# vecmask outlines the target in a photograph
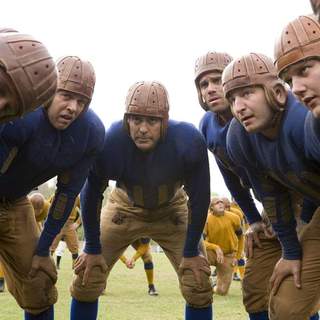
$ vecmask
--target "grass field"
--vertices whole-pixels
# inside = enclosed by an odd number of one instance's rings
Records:
[[[159,293],[158,297],[149,296],[147,293],[147,286],[142,261],[138,260],[136,267],[132,270],[127,269],[121,262],[117,263],[109,277],[106,294],[100,298],[98,319],[102,320],[183,320],[184,308],[184,302],[179,291],[176,276],[169,262],[163,253],[154,253],[155,275],[155,284]],[[222,297],[218,296],[214,296],[214,320],[243,320],[247,319],[241,300],[241,291],[239,282],[233,282],[228,296]],[[58,282],[59,299],[55,307],[55,320],[65,320],[69,319],[69,315],[70,297],[68,288],[72,278],[71,263],[70,252],[66,252],[62,259]],[[0,294],[0,320],[14,320],[23,319],[23,313],[9,293],[6,291]]]

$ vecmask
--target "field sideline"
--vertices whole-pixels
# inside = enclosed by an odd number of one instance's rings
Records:
[[[134,269],[132,270],[127,269],[120,261],[116,264],[109,278],[106,295],[100,297],[98,320],[183,320],[184,306],[184,302],[179,292],[176,276],[169,262],[163,253],[153,253],[155,268],[155,284],[159,294],[158,298],[147,295],[147,285],[142,261],[138,260]],[[246,320],[247,317],[241,302],[241,291],[239,282],[233,281],[229,295],[225,297],[214,296],[214,320]],[[59,300],[55,306],[55,320],[65,320],[69,319],[69,315],[70,297],[68,288],[72,278],[71,263],[70,253],[66,252],[62,259],[58,279]],[[18,320],[23,319],[23,313],[9,293],[6,291],[0,294],[0,320]]]

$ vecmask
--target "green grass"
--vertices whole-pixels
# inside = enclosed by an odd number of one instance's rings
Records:
[[[184,308],[184,301],[179,292],[177,279],[174,271],[169,262],[163,253],[154,253],[155,275],[155,284],[159,293],[158,297],[149,296],[147,293],[147,285],[142,261],[138,260],[134,269],[129,271],[120,261],[116,264],[109,277],[106,294],[100,298],[98,319],[102,320],[183,320]],[[237,320],[243,320],[247,319],[241,300],[241,291],[239,282],[233,282],[228,296],[222,297],[218,296],[214,296],[214,316],[215,320],[224,320],[228,319]],[[59,278],[58,283],[59,299],[55,307],[55,320],[61,320],[69,319],[69,312],[70,302],[69,287],[72,277],[70,252],[66,252],[61,262],[61,270],[59,270]],[[23,313],[9,293],[6,291],[0,294],[0,320],[14,320],[23,319]]]

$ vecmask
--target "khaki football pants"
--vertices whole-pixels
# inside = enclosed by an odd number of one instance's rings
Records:
[[[36,221],[32,205],[25,196],[9,203],[0,203],[0,259],[4,269],[8,290],[14,297],[21,308],[30,313],[37,314],[47,309],[57,301],[57,291],[50,277],[40,270],[33,279],[28,276],[31,266],[32,258],[34,254],[39,237],[39,230]]]
[[[219,295],[227,295],[229,289],[232,281],[233,273],[234,269],[233,262],[235,254],[233,253],[224,255],[224,262],[222,263],[218,263],[217,260],[217,256],[215,251],[213,250],[208,250],[207,248],[207,255],[210,266],[214,266],[216,267],[217,279],[216,284],[214,290],[215,293]]]
[[[285,319],[296,320],[306,320],[318,310],[319,310],[320,288],[320,252],[319,248],[320,242],[320,209],[317,209],[311,221],[303,230],[300,236],[300,241],[303,253],[301,275],[301,288],[297,289],[294,284],[292,276],[287,277],[281,284],[278,291],[275,295],[271,292],[269,315],[270,320],[281,320]]]
[[[77,231],[73,229],[73,222],[71,222],[67,221],[63,228],[62,228],[60,232],[55,238],[50,247],[50,251],[53,252],[56,250],[61,239],[64,238],[64,242],[65,241],[69,251],[73,254],[74,254],[78,253],[79,249],[79,243],[78,238]]]
[[[148,237],[154,240],[160,245],[177,273],[182,257],[186,234],[188,219],[187,197],[184,191],[179,190],[171,201],[167,206],[157,209],[146,209],[133,206],[126,193],[121,189],[115,188],[109,197],[107,204],[102,210],[101,223],[101,236],[102,252],[108,267],[107,275],[103,274],[99,268],[90,274],[89,284],[85,287],[81,286],[83,273],[75,277],[71,290],[72,296],[78,300],[83,301],[93,301],[98,298],[101,293],[104,289],[106,280],[113,266],[129,245],[139,238]],[[181,290],[184,296],[192,297],[187,303],[192,306],[200,308],[209,306],[212,301],[212,291],[208,275],[203,273],[202,275],[204,286],[200,291],[193,276],[188,275],[187,282],[180,279],[180,284]],[[191,289],[193,294],[189,295]]]

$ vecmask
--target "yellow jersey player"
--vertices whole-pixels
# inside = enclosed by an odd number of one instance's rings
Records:
[[[146,274],[148,285],[148,294],[152,296],[157,296],[158,293],[154,285],[154,267],[150,247],[150,238],[140,238],[132,243],[131,245],[136,251],[132,258],[128,259],[125,255],[120,256],[120,260],[130,269],[134,268],[136,262],[140,257],[143,261],[144,265],[144,269]]]
[[[36,221],[40,232],[41,232],[43,228],[43,224],[48,215],[49,210],[50,206],[50,202],[47,200],[45,198],[41,193],[34,193],[29,196],[29,199],[33,207],[34,212]]]
[[[237,262],[237,264],[234,269],[233,280],[238,281],[242,280],[244,275],[245,268],[244,247],[244,237],[241,237],[241,239],[239,239],[239,250],[241,253],[241,255]],[[245,234],[245,220],[244,215],[242,211],[238,205],[234,202],[231,203],[229,199],[225,197],[221,200],[223,200],[227,211],[231,212],[236,215],[240,218],[242,233]]]
[[[234,214],[225,210],[225,206],[222,198],[216,197],[212,199],[209,209],[209,212],[204,231],[204,241],[207,252],[209,264],[215,266],[216,266],[217,280],[214,286],[214,293],[221,295],[227,295],[232,279],[233,269],[241,255],[241,247],[239,251],[239,241],[243,236],[240,219]]]

